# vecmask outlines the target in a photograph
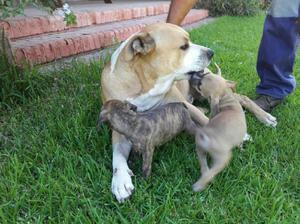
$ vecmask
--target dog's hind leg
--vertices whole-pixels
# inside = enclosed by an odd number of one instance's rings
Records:
[[[207,155],[205,151],[198,147],[196,147],[196,151],[200,165],[200,170],[202,175],[208,171],[209,169],[207,162]]]
[[[275,117],[270,114],[266,112],[262,109],[249,98],[246,96],[235,93],[234,94],[235,98],[238,100],[242,107],[243,107],[246,109],[250,112],[254,114],[257,119],[268,126],[276,127],[277,124],[276,117]]]
[[[131,143],[122,135],[114,131],[113,131],[112,135],[113,153],[113,160],[112,164],[113,168],[113,173],[111,189],[113,194],[115,195],[117,200],[120,202],[122,202],[129,197],[132,193],[134,189],[131,178],[133,175],[132,171],[129,168],[127,162],[128,157],[131,150]]]
[[[225,168],[229,161],[231,157],[231,151],[224,151],[226,152],[212,154],[213,160],[213,164],[211,168],[206,172],[202,174],[201,178],[194,184],[193,185],[193,190],[196,191],[200,191],[204,189],[207,185],[207,184],[211,182],[215,176]]]
[[[143,165],[142,169],[144,178],[148,178],[150,176],[152,167],[152,162],[153,158],[154,148],[152,145],[148,144],[142,149]]]

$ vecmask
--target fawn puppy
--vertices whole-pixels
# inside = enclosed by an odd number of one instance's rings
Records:
[[[196,92],[209,101],[211,110],[211,114],[210,119],[207,125],[201,128],[196,128],[196,149],[201,167],[201,172],[202,176],[200,178],[193,186],[193,191],[201,191],[206,187],[208,183],[212,181],[215,176],[224,169],[229,162],[232,154],[231,150],[233,147],[238,146],[242,143],[247,130],[245,116],[239,101],[235,97],[232,90],[235,85],[233,82],[225,80],[221,75],[217,75],[210,72],[204,73],[193,74],[189,82]],[[212,164],[210,168],[208,166],[206,157],[207,153],[212,157]]]

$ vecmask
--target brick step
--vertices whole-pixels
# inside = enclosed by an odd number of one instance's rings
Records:
[[[74,12],[77,18],[77,24],[68,27],[61,16],[52,16],[42,15],[30,17],[23,17],[10,20],[6,21],[0,21],[0,28],[3,27],[5,31],[7,37],[11,39],[35,35],[52,32],[62,31],[74,28],[82,27],[97,24],[102,24],[107,23],[127,20],[141,18],[148,16],[153,16],[167,13],[169,8],[169,3],[163,2],[159,2],[155,3],[151,2],[151,4],[143,3],[145,4],[137,4],[139,3],[124,5],[123,9],[121,6],[115,7],[97,8],[97,5],[93,6],[92,4],[89,8],[75,7],[74,5]]]
[[[130,20],[98,25],[93,25],[86,27],[71,29],[66,31],[44,34],[11,40],[11,49],[16,64],[20,66],[25,62],[34,65],[47,63],[59,59],[95,50],[104,48],[117,43],[126,39],[132,34],[142,29],[145,25],[159,22],[163,22],[166,20],[167,14],[161,14],[163,15],[153,16]],[[191,10],[183,22],[182,25],[194,23],[208,17],[208,10]]]

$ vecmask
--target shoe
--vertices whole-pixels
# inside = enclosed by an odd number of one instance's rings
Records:
[[[273,98],[275,97],[265,95],[261,95],[256,99],[253,101],[261,108],[265,111],[267,112],[271,112],[273,108],[280,104],[283,100],[284,99]]]

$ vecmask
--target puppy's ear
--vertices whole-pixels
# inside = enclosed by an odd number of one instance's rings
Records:
[[[214,117],[215,115],[219,113],[219,97],[210,97],[210,108],[211,110],[210,114],[210,118]]]
[[[127,46],[126,55],[126,60],[132,60],[134,57],[135,56],[139,54],[142,55],[146,55],[152,51],[155,47],[155,42],[154,40],[149,33],[147,33],[141,32],[132,37]]]
[[[137,112],[137,106],[133,104],[132,104],[128,101],[123,102],[126,104],[128,111],[130,110],[131,111]]]
[[[236,82],[228,80],[226,80],[226,84],[228,88],[229,88],[234,92],[236,92]]]

